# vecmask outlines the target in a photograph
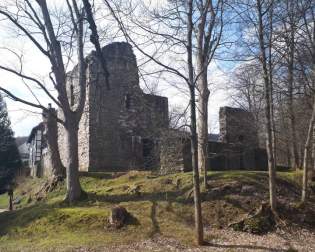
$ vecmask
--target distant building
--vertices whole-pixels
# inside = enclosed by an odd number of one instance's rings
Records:
[[[28,145],[29,155],[29,159],[28,163],[30,170],[30,175],[36,177],[34,176],[39,177],[43,175],[42,167],[41,164],[42,156],[44,145],[44,139],[43,135],[44,129],[44,124],[40,123],[32,129],[27,141]]]

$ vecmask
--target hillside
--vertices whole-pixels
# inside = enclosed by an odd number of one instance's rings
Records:
[[[60,184],[57,189],[47,195],[37,192],[45,182],[43,179],[33,179],[29,178],[21,180],[15,194],[17,203],[15,211],[0,213],[0,251],[127,251],[146,251],[152,249],[156,251],[182,250],[193,248],[193,220],[192,173],[180,173],[164,176],[158,176],[149,172],[130,172],[125,174],[113,174],[99,173],[81,177],[82,188],[87,192],[87,199],[72,206],[64,205],[63,198],[65,191],[64,184]],[[308,206],[299,206],[299,182],[302,174],[296,173],[282,172],[278,174],[278,194],[280,201],[280,217],[285,221],[286,225],[262,236],[233,231],[228,225],[233,222],[240,220],[245,214],[260,206],[261,202],[268,199],[267,172],[216,172],[210,174],[211,187],[208,192],[203,192],[203,215],[207,241],[214,243],[212,247],[203,247],[208,251],[254,251],[268,249],[280,249],[286,251],[293,248],[299,251],[315,251],[315,203],[314,198]],[[126,208],[134,218],[127,226],[117,230],[108,226],[108,219],[111,208],[118,204]],[[0,208],[6,208],[7,195],[0,195]]]

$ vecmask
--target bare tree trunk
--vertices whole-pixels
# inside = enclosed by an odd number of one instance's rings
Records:
[[[268,158],[269,181],[270,206],[273,211],[276,211],[276,186],[275,179],[276,175],[275,166],[274,153],[273,142],[271,117],[270,100],[270,87],[268,81],[269,80],[265,80],[265,98],[266,106],[265,110],[266,116],[266,142]]]
[[[312,115],[310,120],[309,125],[307,137],[306,142],[304,148],[303,167],[303,173],[302,190],[301,202],[305,203],[308,197],[308,179],[309,181],[308,175],[309,171],[308,167],[309,161],[310,156],[309,155],[311,150],[312,144],[312,139],[315,129],[314,130],[315,116],[315,103],[314,101]]]
[[[200,183],[199,179],[198,158],[198,144],[196,124],[196,111],[195,90],[194,73],[193,69],[192,56],[192,43],[193,21],[192,22],[193,7],[192,0],[188,0],[187,25],[188,23],[187,36],[187,65],[189,73],[188,84],[189,82],[191,114],[190,116],[191,122],[190,131],[191,129],[191,143],[192,163],[193,173],[194,195],[195,217],[196,240],[198,245],[202,245],[204,243],[203,232],[202,213],[201,206]]]
[[[207,74],[206,67],[203,67],[203,64],[198,57],[197,67],[198,65],[198,73],[202,73],[201,74],[198,80],[198,85],[199,95],[197,111],[198,113],[198,128],[197,126],[198,132],[198,165],[200,171],[204,172],[204,185],[206,190],[208,188],[207,179],[207,170],[209,162],[208,159],[208,108],[209,92],[207,78]]]
[[[200,186],[200,182],[198,164],[198,143],[196,129],[196,112],[195,91],[193,86],[191,89],[190,87],[191,105],[191,113],[190,117],[191,121],[191,146],[192,162],[193,174],[194,194],[195,216],[196,239],[198,245],[202,245],[204,243],[203,238],[203,231],[202,214],[201,203]]]
[[[257,11],[259,23],[258,26],[258,36],[261,55],[261,60],[263,72],[264,85],[265,97],[265,115],[266,123],[265,127],[266,133],[266,143],[268,159],[269,181],[269,188],[270,206],[272,211],[276,212],[276,184],[275,180],[276,176],[274,155],[273,146],[272,127],[271,100],[272,92],[271,94],[272,88],[272,83],[268,76],[270,76],[268,72],[267,63],[266,48],[264,36],[263,13],[261,0],[257,0]],[[271,71],[271,69],[268,70]]]
[[[277,165],[277,153],[276,132],[275,113],[274,104],[274,100],[273,93],[274,95],[273,86],[273,64],[271,56],[272,54],[272,43],[273,35],[272,37],[273,23],[273,7],[269,11],[269,30],[270,32],[268,42],[269,46],[268,47],[269,60],[268,62],[269,74],[268,78],[269,76],[268,82],[269,80],[270,108],[271,121],[272,137],[272,149],[273,155],[274,169],[276,169]],[[270,6],[272,7],[273,3]]]
[[[276,133],[276,129],[275,116],[274,112],[275,112],[274,106],[273,91],[273,84],[272,80],[273,76],[272,75],[272,71],[271,64],[269,64],[269,75],[270,97],[270,110],[271,120],[272,138],[272,148],[274,164],[275,170],[277,166],[277,150]]]
[[[294,168],[298,170],[300,163],[299,156],[297,144],[296,129],[296,125],[294,109],[293,98],[293,84],[294,80],[293,78],[294,58],[294,36],[293,38],[291,37],[290,52],[288,66],[288,86],[289,98],[288,102],[289,112],[291,130],[291,134],[292,144],[291,142],[293,154]],[[293,35],[293,32],[291,32],[291,36]]]
[[[52,167],[52,174],[54,178],[58,178],[65,177],[65,168],[62,163],[60,156],[58,144],[58,135],[57,116],[56,111],[52,108],[48,108],[47,114],[46,112],[43,117],[46,117],[47,127],[47,142],[48,152],[50,156],[50,160]]]
[[[72,203],[77,200],[80,199],[82,191],[79,180],[79,176],[78,167],[79,163],[78,156],[78,128],[77,123],[69,122],[69,120],[66,124],[65,128],[67,140],[67,151],[68,155],[67,166],[67,177],[66,175],[67,180],[66,183],[67,187],[67,191],[66,200],[70,203]]]
[[[197,71],[196,75],[197,79],[197,85],[199,94],[198,104],[197,108],[198,108],[198,156],[199,170],[204,172],[204,185],[206,190],[208,188],[207,179],[207,170],[209,161],[208,156],[208,109],[209,93],[207,76],[208,78],[208,67],[217,49],[220,45],[221,38],[224,25],[222,19],[225,2],[221,0],[215,1],[205,1],[201,0],[199,1],[195,1],[197,6],[199,6],[198,11],[200,13],[200,17],[194,26],[198,29],[196,36],[197,54],[196,62],[197,60]]]

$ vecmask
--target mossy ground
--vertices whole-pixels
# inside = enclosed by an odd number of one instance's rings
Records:
[[[34,195],[36,190],[44,181],[39,179],[23,179],[15,191],[15,196],[20,198],[21,203],[17,205],[15,211],[0,213],[0,251],[42,251],[46,250],[69,251],[81,247],[86,247],[90,248],[112,244],[125,244],[150,238],[157,234],[177,239],[186,244],[193,244],[194,231],[193,224],[192,173],[180,173],[164,176],[158,176],[148,172],[129,172],[129,173],[116,177],[111,174],[90,174],[93,176],[84,176],[80,178],[82,188],[88,193],[88,198],[71,206],[64,204],[63,199],[65,192],[64,183],[60,185],[42,201],[36,201]],[[203,216],[205,224],[224,228],[230,223],[236,220],[242,215],[259,205],[262,200],[268,197],[267,172],[251,172],[232,171],[209,173],[210,188],[218,188],[230,183],[253,185],[261,197],[250,195],[243,195],[239,192],[223,191],[215,196],[203,191]],[[111,208],[117,204],[122,205],[135,217],[137,221],[118,230],[114,230],[108,227],[107,222]],[[301,176],[297,173],[280,173],[280,179],[289,185],[288,190],[294,190],[299,185],[294,182]],[[0,208],[6,206],[7,195],[0,195]],[[293,197],[293,201],[298,199]]]

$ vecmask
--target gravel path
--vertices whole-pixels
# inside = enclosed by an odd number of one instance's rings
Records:
[[[223,251],[238,251],[264,251],[283,252],[287,251],[310,252],[315,252],[315,233],[305,230],[294,231],[284,233],[280,231],[274,232],[263,236],[259,236],[225,229],[211,229],[211,237],[221,237],[211,240],[212,244],[201,247],[188,247],[179,243],[176,239],[166,238],[160,236],[141,242],[133,243],[128,245],[104,247],[96,249],[83,248],[79,248],[74,251],[82,252],[111,251],[123,252],[150,251],[174,251],[197,252],[212,251],[216,252]],[[205,230],[206,235],[210,235],[210,230]]]

